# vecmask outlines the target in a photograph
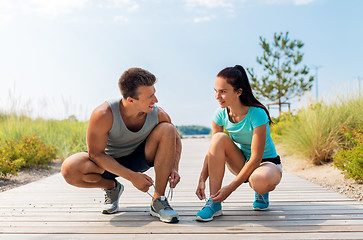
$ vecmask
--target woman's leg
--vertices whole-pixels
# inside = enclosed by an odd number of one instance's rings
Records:
[[[211,142],[210,147],[207,154],[209,179],[210,195],[216,194],[221,187],[224,175],[225,169],[226,164],[228,168],[234,175],[237,175],[243,167],[245,162],[245,158],[241,151],[235,144],[227,134],[223,133],[217,133],[213,135]]]
[[[278,184],[280,183],[282,175],[281,172],[280,168],[275,164],[271,162],[263,162],[260,166],[253,171],[249,178],[249,183],[252,189],[256,192],[260,194],[264,194],[268,192],[273,191]]]

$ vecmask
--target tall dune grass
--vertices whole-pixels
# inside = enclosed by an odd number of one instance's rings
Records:
[[[8,115],[0,114],[0,144],[7,140],[11,140],[15,141],[22,137],[37,136],[48,145],[56,146],[57,150],[57,157],[64,158],[76,152],[82,151],[86,150],[86,131],[88,123],[86,122],[81,122],[74,120],[53,120],[35,119],[35,120],[25,116],[19,116],[12,114]]]
[[[317,165],[332,161],[333,157],[344,143],[344,137],[340,129],[346,125],[353,125],[359,128],[363,127],[363,99],[361,95],[352,95],[350,96],[337,98],[334,102],[327,104],[322,102],[305,107],[298,111],[296,115],[289,119],[289,122],[284,129],[280,130],[281,136],[277,138],[282,145],[284,151],[289,154],[293,154],[308,159]]]

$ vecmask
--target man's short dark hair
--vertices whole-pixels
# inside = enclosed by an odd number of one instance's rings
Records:
[[[127,99],[127,97],[132,97],[130,98],[138,99],[137,91],[138,87],[143,86],[150,86],[154,85],[156,81],[156,77],[151,73],[148,71],[141,68],[131,68],[127,70],[126,70],[121,76],[119,80],[119,87],[122,95],[124,99]]]

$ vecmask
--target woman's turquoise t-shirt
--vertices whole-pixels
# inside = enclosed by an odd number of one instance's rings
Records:
[[[219,108],[215,111],[213,121],[219,126],[224,126],[227,132],[228,131],[231,138],[243,152],[243,153],[247,160],[249,160],[251,156],[251,145],[252,141],[253,131],[256,127],[266,124],[266,141],[263,159],[268,158],[273,158],[277,157],[276,149],[271,137],[270,133],[269,120],[267,115],[264,109],[258,107],[254,107],[250,106],[249,110],[245,118],[241,122],[237,123],[232,123],[229,119],[228,115],[227,108]]]

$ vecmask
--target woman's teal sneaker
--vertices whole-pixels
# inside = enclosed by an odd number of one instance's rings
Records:
[[[222,212],[221,203],[214,203],[210,197],[207,202],[203,208],[196,214],[196,220],[199,221],[207,222],[208,221],[212,221],[214,216],[218,216],[222,215]]]
[[[255,193],[255,200],[253,204],[253,209],[256,210],[267,210],[269,205],[269,193],[263,194],[263,195],[256,192]]]

